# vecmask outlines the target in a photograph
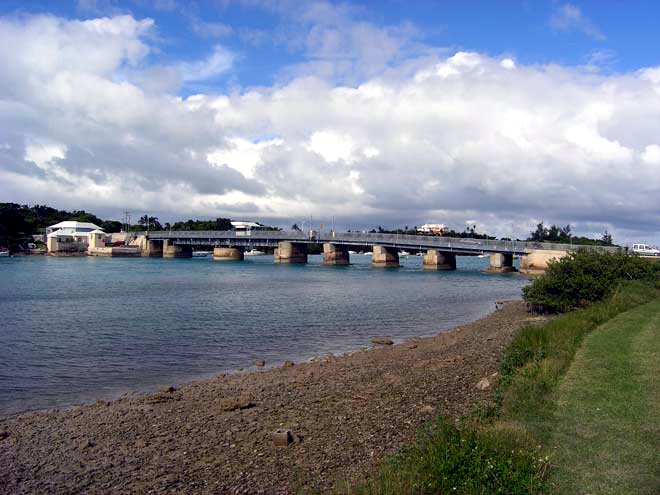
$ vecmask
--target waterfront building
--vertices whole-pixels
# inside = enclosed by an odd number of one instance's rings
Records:
[[[443,224],[425,224],[417,228],[417,232],[423,234],[438,235],[442,235],[448,232],[447,227]]]
[[[95,245],[99,245],[105,242],[105,234],[99,226],[88,222],[64,221],[47,227],[46,231],[47,247],[49,253],[79,253],[86,252],[91,242]]]

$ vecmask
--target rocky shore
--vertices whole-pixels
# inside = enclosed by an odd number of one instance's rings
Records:
[[[343,482],[366,477],[384,457],[413,441],[418,427],[438,413],[457,416],[468,412],[478,400],[488,400],[490,383],[504,349],[517,329],[532,318],[521,301],[500,304],[499,309],[485,318],[439,335],[337,357],[329,356],[308,363],[294,364],[236,375],[225,375],[179,387],[166,387],[159,393],[61,410],[33,413],[0,419],[0,483],[3,493],[20,494],[89,493],[185,493],[278,494],[325,490]]]

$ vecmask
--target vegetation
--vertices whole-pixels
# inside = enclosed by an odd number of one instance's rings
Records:
[[[584,306],[607,297],[622,280],[645,280],[653,282],[660,279],[660,265],[635,256],[630,256],[624,253],[606,253],[581,250],[570,254],[558,262],[551,262],[545,274],[523,289],[523,299],[538,309],[549,312],[564,312]]]
[[[595,239],[579,236],[573,236],[570,224],[564,227],[560,227],[554,224],[548,228],[542,222],[537,225],[536,231],[530,233],[530,237],[526,241],[539,242],[546,242],[570,244],[583,245],[600,245],[609,246],[613,245],[612,235],[606,230],[601,239]]]
[[[645,484],[652,488],[660,476],[653,458],[653,450],[642,444],[645,440],[625,425],[620,429],[615,419],[609,419],[609,436],[593,441],[588,435],[582,438],[575,455],[555,448],[582,426],[583,410],[567,408],[558,409],[558,404],[575,404],[573,388],[557,389],[586,336],[609,320],[613,341],[607,344],[598,369],[606,368],[613,353],[626,341],[632,342],[622,359],[625,363],[644,362],[644,372],[634,381],[646,384],[658,374],[657,344],[655,354],[643,347],[653,342],[646,328],[657,329],[660,322],[656,265],[634,257],[579,252],[554,264],[554,268],[534,282],[532,293],[544,301],[577,301],[582,308],[553,318],[543,324],[526,326],[516,336],[504,355],[497,384],[493,392],[493,405],[479,408],[474,414],[457,423],[441,417],[423,432],[417,443],[386,462],[371,480],[343,489],[342,493],[370,494],[501,493],[570,493],[564,488],[590,493],[601,493],[598,477],[601,468],[616,477],[616,464],[610,462],[617,451],[616,442],[629,437],[633,440],[627,451],[627,462],[641,462],[635,472],[646,470]],[[594,400],[626,408],[626,402],[644,402],[642,423],[636,425],[658,437],[658,404],[648,402],[657,389],[635,386],[621,377],[631,373],[624,371],[603,375],[593,368],[593,372],[580,381],[579,390],[593,390]],[[577,281],[557,296],[556,291],[581,261],[592,267],[576,273]],[[612,320],[618,315],[656,299],[651,305],[639,308],[640,318]],[[594,354],[577,361],[577,368],[568,376],[580,377]],[[593,407],[590,411],[594,432],[601,426],[602,417]],[[584,490],[579,484],[587,472],[594,481],[593,488]],[[597,391],[609,388],[609,398],[600,398]],[[596,268],[607,270],[601,279],[592,273]],[[575,464],[575,456],[585,453],[581,464]],[[594,456],[604,458],[595,464],[587,463]],[[558,305],[565,311],[577,305]],[[638,330],[625,335],[634,325]]]
[[[554,465],[548,484],[555,493],[567,494],[588,493],[611,494],[655,494],[660,486],[660,465],[657,461],[657,446],[660,442],[660,367],[660,347],[657,343],[660,331],[660,301],[656,300],[627,312],[606,323],[586,337],[571,366],[558,388],[555,400],[557,410],[547,425],[551,432],[549,447],[555,454]]]
[[[43,205],[30,206],[13,203],[0,203],[0,246],[5,246],[14,249],[20,249],[28,242],[32,242],[31,234],[43,233],[46,227],[62,221],[69,220],[94,223],[108,232],[116,232],[121,226],[121,222],[104,221],[94,215],[83,210],[78,210],[71,212],[56,209]]]

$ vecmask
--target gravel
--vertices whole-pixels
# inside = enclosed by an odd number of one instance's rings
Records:
[[[521,301],[508,302],[486,318],[438,335],[340,356],[325,356],[305,364],[278,364],[253,372],[218,376],[210,380],[191,383],[178,388],[167,387],[156,393],[60,410],[31,413],[0,419],[0,485],[4,494],[89,493],[177,493],[278,494],[326,490],[343,482],[364,478],[387,456],[413,440],[419,427],[438,413],[459,416],[469,411],[477,401],[488,400],[490,390],[476,386],[496,371],[502,352],[517,329],[531,318]]]

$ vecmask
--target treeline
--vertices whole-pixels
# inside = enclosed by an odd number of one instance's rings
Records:
[[[35,205],[31,206],[12,203],[0,203],[0,246],[7,247],[14,250],[24,248],[27,243],[32,241],[32,235],[42,233],[46,227],[67,220],[94,223],[107,232],[118,232],[121,228],[121,222],[111,221],[104,221],[95,215],[82,210],[70,211],[60,210],[44,205]]]
[[[613,246],[613,241],[612,237],[606,229],[601,239],[593,239],[581,236],[574,236],[571,231],[571,226],[560,227],[554,224],[547,228],[542,221],[537,225],[537,229],[531,233],[527,241],[538,242],[546,242],[585,245],[592,245]]]
[[[131,231],[188,230],[192,231],[215,230],[232,230],[231,220],[227,218],[217,218],[213,220],[193,220],[179,221],[172,224],[168,222],[162,224],[157,217],[145,215],[139,218],[137,224],[127,225],[117,220],[104,220],[93,214],[82,210],[69,211],[56,209],[45,205],[22,205],[14,203],[0,203],[0,247],[6,247],[12,250],[21,250],[26,248],[28,242],[32,242],[32,234],[44,234],[46,228],[62,221],[76,221],[93,223],[108,233],[120,232],[124,229]],[[263,230],[279,230],[281,229],[260,224]]]

